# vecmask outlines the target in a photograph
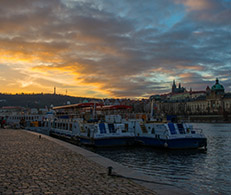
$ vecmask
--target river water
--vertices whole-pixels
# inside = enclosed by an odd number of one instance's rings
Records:
[[[202,128],[205,135],[206,135],[208,143],[207,147],[207,151],[195,150],[186,151],[182,150],[173,151],[159,150],[151,148],[138,147],[134,148],[98,149],[94,152],[111,159],[135,170],[151,176],[155,178],[155,180],[171,184],[197,194],[231,194],[231,124],[192,124],[198,128]]]

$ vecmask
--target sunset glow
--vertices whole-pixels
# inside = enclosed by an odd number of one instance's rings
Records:
[[[124,0],[113,1],[103,0],[40,0],[36,1],[20,0],[1,0],[0,7],[0,69],[1,93],[52,93],[55,86],[58,94],[66,94],[75,96],[101,98],[112,97],[120,97],[137,98],[148,97],[154,94],[165,93],[170,91],[172,80],[174,79],[188,89],[199,90],[205,90],[207,84],[211,86],[217,76],[227,91],[231,91],[231,0],[203,0],[199,1],[189,0],[150,0],[144,1],[136,0],[132,1]]]

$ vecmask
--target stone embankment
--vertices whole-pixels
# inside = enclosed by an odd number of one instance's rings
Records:
[[[34,135],[25,131],[19,130],[12,130],[0,129],[0,194],[80,194],[154,194],[154,192],[128,179],[108,176],[106,168],[92,161],[91,161],[79,154],[43,137],[40,140],[38,135]]]

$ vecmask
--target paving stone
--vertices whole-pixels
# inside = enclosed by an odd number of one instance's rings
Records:
[[[45,139],[38,139],[38,136],[19,130],[0,129],[0,194],[71,194],[149,194],[154,194],[153,192],[129,180],[123,178],[109,177],[106,174],[106,170],[99,165],[86,159],[85,157],[44,138]]]

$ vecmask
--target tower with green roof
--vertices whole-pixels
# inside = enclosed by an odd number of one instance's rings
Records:
[[[223,86],[223,85],[220,84],[218,78],[216,78],[216,83],[212,86],[211,90],[211,94],[212,93],[216,95],[224,95],[225,90]]]

